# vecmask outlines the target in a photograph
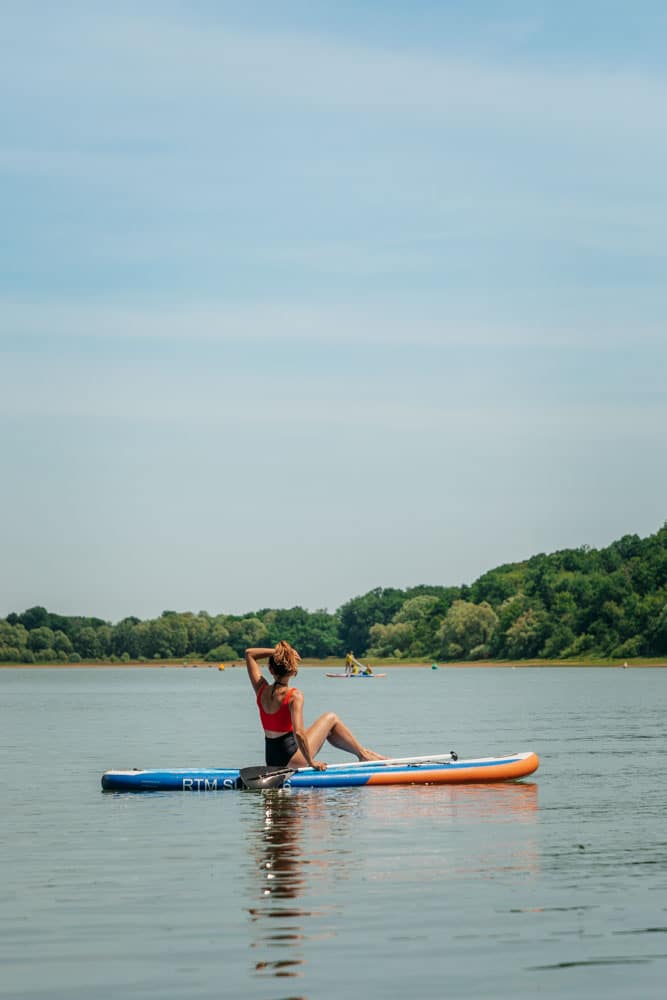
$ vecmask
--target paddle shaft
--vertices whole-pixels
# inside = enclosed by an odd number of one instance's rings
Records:
[[[456,759],[455,755],[451,752],[446,754],[439,754],[398,758],[391,758],[368,761],[358,761],[350,763],[342,763],[327,765],[327,770],[343,770],[370,767],[418,764],[430,762],[435,763],[444,763]],[[290,774],[299,773],[312,770],[311,766],[296,768],[266,769],[267,775]]]
[[[402,758],[390,758],[378,760],[364,761],[358,761],[350,763],[329,764],[326,770],[360,768],[371,766],[387,766],[417,764],[429,762],[438,763],[443,763],[455,759],[451,752],[446,754],[441,754],[418,756],[414,756]],[[299,773],[303,771],[311,771],[310,767],[296,768],[295,773]]]

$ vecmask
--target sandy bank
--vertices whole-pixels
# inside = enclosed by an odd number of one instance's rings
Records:
[[[599,667],[618,669],[629,668],[658,668],[667,667],[667,659],[637,659],[620,662],[616,661],[542,661],[538,660],[518,661],[467,661],[436,664],[438,669],[478,669],[482,668],[517,669],[552,667],[565,668],[582,668]],[[0,663],[0,669],[134,669],[138,668],[219,670],[221,664],[204,662],[162,661],[147,660],[123,663],[115,662],[99,662],[63,663],[59,662],[37,663]],[[373,669],[391,670],[395,668],[433,669],[432,662],[384,662],[379,660],[373,662]],[[344,669],[344,660],[306,660],[301,663],[302,668],[327,668]],[[224,670],[246,668],[243,660],[224,664]]]

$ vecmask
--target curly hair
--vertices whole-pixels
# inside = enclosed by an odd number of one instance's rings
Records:
[[[268,659],[268,667],[278,676],[287,676],[296,674],[298,667],[298,655],[295,649],[287,642],[282,639],[275,647],[274,651]]]

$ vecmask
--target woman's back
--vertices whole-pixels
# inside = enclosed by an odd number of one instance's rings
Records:
[[[291,712],[289,707],[294,689],[285,685],[280,685],[278,689],[265,681],[259,688],[256,699],[263,728],[267,732],[283,733],[293,731],[293,726]]]

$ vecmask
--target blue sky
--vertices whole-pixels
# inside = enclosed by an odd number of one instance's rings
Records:
[[[335,607],[372,587],[468,583],[492,566],[565,547],[606,544],[625,533],[651,534],[667,517],[666,273],[667,77],[664,61],[667,14],[658,2],[336,2],[71,2],[49,5],[21,1],[3,7],[0,121],[0,444],[2,448],[0,615],[38,603],[64,613],[151,617],[166,608],[238,613],[263,607]]]

